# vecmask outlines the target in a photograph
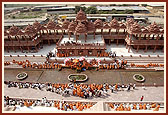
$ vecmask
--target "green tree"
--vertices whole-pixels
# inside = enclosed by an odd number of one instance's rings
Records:
[[[97,12],[97,8],[95,7],[89,7],[86,9],[86,13],[89,14],[96,14]]]
[[[125,12],[125,14],[133,14],[135,12],[132,10],[127,9],[123,12]]]
[[[148,5],[146,4],[140,4],[145,7]]]
[[[86,12],[84,11],[86,11],[86,7],[85,6],[83,7],[79,6],[75,6],[75,12],[77,15],[77,11],[78,13],[81,7],[82,11]]]
[[[116,9],[113,9],[108,13],[112,14],[116,14],[117,13]]]

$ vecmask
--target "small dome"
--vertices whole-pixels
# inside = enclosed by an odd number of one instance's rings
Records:
[[[55,29],[57,30],[62,29],[61,25],[57,24],[56,23]]]
[[[105,29],[110,29],[111,28],[109,24],[110,23],[104,22],[103,27]]]
[[[33,24],[34,29],[35,28],[39,28],[40,25],[41,27],[41,24],[36,20]]]
[[[145,27],[142,31],[142,33],[149,33],[148,29],[146,28]]]
[[[101,29],[103,27],[103,23],[102,20],[98,19],[97,19],[94,23],[96,29]]]
[[[47,28],[42,25],[39,29],[40,30],[47,30]]]
[[[118,21],[114,18],[110,23],[110,26],[113,28],[118,28],[119,26],[119,25]]]
[[[141,33],[141,28],[137,22],[135,22],[135,23],[131,25],[130,30],[132,33]]]
[[[81,8],[80,10],[77,14],[76,17],[76,21],[81,21],[79,22],[86,21],[87,20],[87,16],[86,15],[82,10]]]
[[[50,20],[47,25],[47,29],[54,30],[55,28],[56,23],[52,20]]]
[[[8,33],[7,33],[6,29],[4,32],[4,36],[8,36],[10,34]]]
[[[62,25],[63,30],[64,29],[68,29],[68,27],[70,23],[68,20],[65,20]]]
[[[17,34],[18,35],[24,35],[24,31],[23,33],[21,29],[20,29]]]
[[[127,18],[126,23],[127,27],[130,27],[133,23],[134,25],[134,19],[132,18]]]
[[[94,23],[89,21],[87,24],[87,30],[90,31],[95,31],[96,28],[95,27]]]
[[[126,29],[126,25],[123,23],[122,22],[119,26],[120,28],[125,29]]]
[[[74,32],[77,25],[77,22],[76,24],[73,20],[69,25],[68,27],[68,31],[73,32]]]
[[[81,23],[79,23],[75,29],[75,33],[81,33],[79,34],[86,33],[87,33],[87,29],[85,25]]]
[[[148,26],[148,31],[152,33],[159,33],[160,31],[160,29],[158,25],[154,22],[154,23]]]
[[[28,35],[32,35],[36,34],[36,29],[32,26],[29,24],[28,25],[25,29],[25,33]]]
[[[161,33],[164,34],[164,30],[165,29],[161,30]]]
[[[13,36],[16,36],[19,30],[19,28],[13,25],[12,26],[9,30],[9,34]]]

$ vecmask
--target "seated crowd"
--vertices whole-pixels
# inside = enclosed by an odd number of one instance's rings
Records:
[[[127,61],[125,60],[115,59],[114,61],[106,63],[106,61],[105,60],[101,62],[97,62],[95,59],[91,60],[89,61],[91,62],[87,62],[87,60],[85,60],[79,61],[79,59],[71,59],[69,60],[65,63],[64,64],[60,63],[50,62],[52,63],[44,62],[30,62],[29,60],[23,61],[19,61],[13,60],[12,62],[13,64],[17,64],[23,67],[24,68],[29,68],[46,69],[57,69],[55,68],[61,69],[63,67],[69,67],[73,68],[80,67],[88,69],[89,68],[95,67],[98,69],[96,70],[101,69],[121,69],[125,68],[126,64],[127,66]],[[7,65],[7,63],[12,64],[9,62],[5,62],[5,65]],[[79,62],[74,62],[74,60],[75,60]]]
[[[108,103],[108,105],[112,110],[117,111],[124,111],[139,110],[151,110],[151,108],[154,108],[153,111],[158,111],[160,107],[160,104],[153,103],[151,104],[147,103],[149,104],[143,103],[145,104],[139,103],[126,103],[128,104],[124,103],[119,103],[121,104],[115,103]]]
[[[12,87],[25,88],[30,88],[42,90],[46,89],[46,91],[51,91],[51,92],[59,94],[63,96],[69,95],[73,96],[77,96],[83,98],[100,97],[107,94],[109,92],[114,93],[112,92],[122,91],[126,90],[129,91],[131,90],[131,86],[134,90],[136,86],[136,84],[130,84],[126,85],[122,84],[123,85],[117,84],[113,84],[113,85],[105,83],[103,84],[79,84],[77,83],[73,84],[71,83],[67,84],[49,83],[40,83],[20,82],[16,82],[8,81],[10,82],[5,81],[4,83],[9,86],[8,87],[8,88]]]
[[[23,99],[17,99],[9,98],[9,96],[4,96],[4,106],[10,105],[8,106],[14,106],[19,105],[21,107],[25,106],[28,107],[42,106],[49,107],[55,107],[59,110],[68,111],[81,111],[91,108],[94,104],[91,102],[87,103],[89,102],[71,102],[61,101],[47,100],[47,98],[45,97],[41,99],[43,100],[39,100]]]

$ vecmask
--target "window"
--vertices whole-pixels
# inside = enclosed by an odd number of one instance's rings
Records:
[[[74,51],[70,51],[69,53],[70,55],[74,55]]]
[[[101,51],[97,51],[97,54],[101,54]]]
[[[81,50],[79,50],[78,54],[81,55],[83,54],[83,51]]]
[[[92,55],[92,51],[90,49],[88,52],[89,55]]]

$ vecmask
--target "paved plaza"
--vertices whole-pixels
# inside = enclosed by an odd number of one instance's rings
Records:
[[[164,85],[164,72],[162,71],[140,71],[120,70],[98,70],[100,71],[92,70],[87,70],[83,72],[81,72],[81,74],[85,74],[89,77],[87,81],[82,83],[86,83],[88,84],[92,83],[101,84],[106,83],[113,84],[118,83],[123,84],[136,83],[137,85],[141,85],[141,83],[137,83],[137,82],[133,80],[133,75],[136,74],[142,74],[145,78],[146,79],[144,83],[146,85],[152,85],[155,83],[158,85]],[[5,69],[4,74],[4,80],[9,81],[19,81],[16,79],[16,75],[21,72],[25,72],[28,74],[28,78],[22,81],[35,82],[39,82],[46,83],[44,82],[59,83],[69,83],[68,78],[67,78],[69,74],[75,74],[76,72],[75,70],[67,69],[62,69],[62,71],[58,71],[57,69],[47,70],[43,70],[33,69],[35,70],[29,69]]]
[[[119,102],[126,101],[140,101],[140,99],[142,95],[144,96],[144,100],[142,101],[164,101],[164,87],[146,87],[146,90],[142,89],[142,87],[138,87],[134,90],[129,91],[131,92],[123,91],[119,91],[115,93],[113,93],[109,92],[101,97],[97,97],[89,98],[86,99],[74,96],[69,96],[65,97],[55,93],[44,90],[45,91],[36,90],[31,88],[27,89],[22,89],[11,87],[13,88],[8,88],[6,84],[4,87],[4,95],[8,95],[10,97],[25,98],[36,99],[40,99],[44,97],[47,97],[47,99],[62,100],[60,99],[66,100],[85,101],[115,101],[121,101]]]

